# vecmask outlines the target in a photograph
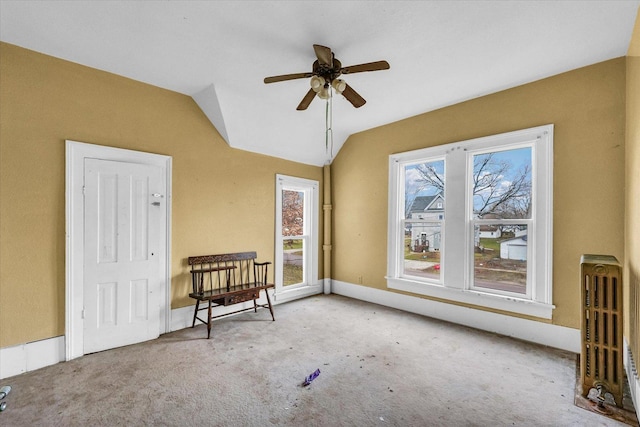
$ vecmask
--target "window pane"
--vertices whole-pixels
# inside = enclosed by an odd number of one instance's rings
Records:
[[[300,191],[282,190],[282,236],[300,236],[304,234],[304,193]]]
[[[442,223],[445,214],[444,193],[445,189],[444,170],[444,160],[432,160],[404,166],[405,185],[404,186],[405,206],[404,216],[406,220],[404,228],[404,242],[403,275],[425,278],[440,281],[440,252],[442,241]]]
[[[523,225],[483,224],[474,226],[474,287],[515,293],[525,295],[527,291],[527,265],[528,243],[528,227]]]
[[[284,286],[302,283],[304,278],[303,269],[304,250],[303,239],[283,239],[283,284]]]
[[[404,275],[440,280],[440,249],[442,241],[442,227],[440,223],[414,223],[407,224],[409,231],[405,235],[405,243],[403,269]]]
[[[404,166],[405,185],[404,188],[405,208],[404,219],[433,219],[440,220],[444,219],[444,196],[445,192],[444,169],[444,160],[437,160]]]
[[[532,203],[531,162],[531,147],[517,149],[491,152],[472,156],[474,166],[472,180],[474,217],[478,218],[491,219],[531,219]]]

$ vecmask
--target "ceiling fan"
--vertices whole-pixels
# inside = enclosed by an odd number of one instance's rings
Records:
[[[298,106],[296,110],[306,110],[315,96],[326,99],[330,96],[330,92],[332,88],[338,93],[341,93],[354,107],[358,108],[365,104],[366,100],[363,98],[343,80],[338,78],[341,74],[350,74],[368,71],[373,71],[389,69],[390,65],[386,60],[343,67],[330,48],[323,46],[314,44],[313,46],[317,59],[313,64],[311,72],[290,74],[268,77],[263,80],[265,84],[303,78],[311,78],[310,82],[311,88],[304,97]]]

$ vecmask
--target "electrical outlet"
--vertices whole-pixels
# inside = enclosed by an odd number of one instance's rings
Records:
[[[358,276],[358,283],[361,284],[363,283],[362,276]]]

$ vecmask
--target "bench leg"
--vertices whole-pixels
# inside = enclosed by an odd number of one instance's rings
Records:
[[[207,335],[207,339],[209,339],[211,330],[212,319],[211,314],[212,316],[212,302],[213,301],[209,300],[208,309],[208,319],[207,328],[208,332]]]
[[[254,307],[254,313],[257,313],[257,299],[253,299]]]
[[[192,328],[195,327],[195,324],[198,311],[199,305],[199,300],[196,300],[196,304],[194,314],[192,325]]]
[[[265,293],[267,298],[269,308],[272,318],[273,321],[275,321],[274,313],[273,310],[270,298],[268,293],[268,289],[265,289]]]

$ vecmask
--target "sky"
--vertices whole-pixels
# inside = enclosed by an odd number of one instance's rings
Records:
[[[504,187],[508,186],[517,172],[525,165],[531,166],[531,159],[532,151],[531,147],[520,148],[494,152],[494,161],[499,162],[506,161],[512,165],[509,174],[503,176],[500,185]],[[415,196],[426,196],[435,195],[438,191],[435,187],[424,187],[424,184],[420,182],[420,175],[416,168],[419,164],[405,165],[405,195],[411,202]],[[426,162],[434,167],[438,174],[444,174],[445,160],[437,160],[430,162]],[[482,156],[485,154],[477,154],[473,157]],[[446,190],[446,182],[445,184],[445,192]]]

